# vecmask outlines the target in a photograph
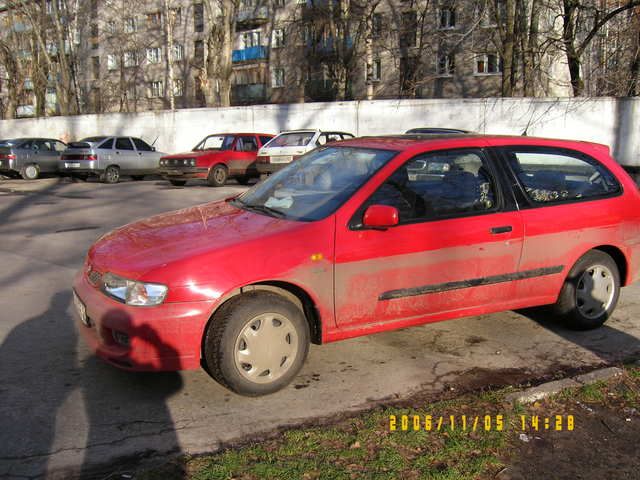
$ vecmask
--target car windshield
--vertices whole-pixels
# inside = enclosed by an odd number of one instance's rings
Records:
[[[360,188],[372,175],[398,153],[394,151],[351,147],[324,147],[313,151],[301,157],[243,194],[233,201],[239,206],[248,210],[290,220],[309,221],[319,220],[331,214]]]
[[[293,132],[289,133],[284,133],[278,136],[271,141],[268,145],[269,148],[274,147],[282,147],[305,146],[309,143],[314,136],[316,132]]]
[[[233,144],[234,136],[232,135],[212,135],[207,137],[203,140],[195,147],[194,147],[193,151],[216,150],[230,150]]]
[[[16,141],[14,140],[1,140],[0,143],[0,147],[9,147],[15,145]]]

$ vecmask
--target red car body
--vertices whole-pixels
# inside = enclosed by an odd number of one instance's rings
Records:
[[[186,152],[163,156],[160,161],[160,174],[166,178],[180,181],[192,179],[209,179],[213,168],[222,164],[226,169],[226,177],[233,178],[258,178],[260,174],[256,167],[256,159],[259,148],[274,136],[270,134],[252,133],[227,133],[218,135],[235,137],[229,149],[223,150],[207,150]],[[255,148],[250,149],[238,148],[241,138],[253,138]],[[195,165],[190,164],[191,159],[195,161]]]
[[[85,307],[92,326],[78,325],[92,349],[106,361],[123,368],[142,370],[167,370],[199,368],[202,356],[203,336],[216,310],[229,299],[255,288],[270,289],[301,302],[310,321],[312,342],[323,343],[436,321],[555,303],[570,269],[584,253],[596,248],[608,253],[618,264],[622,286],[637,280],[640,270],[640,195],[637,185],[609,155],[607,147],[592,143],[524,137],[466,136],[424,139],[394,137],[362,138],[342,142],[335,148],[356,147],[391,150],[399,152],[334,212],[325,218],[309,222],[280,219],[244,210],[223,200],[153,217],[123,227],[105,236],[90,248],[86,263],[75,279],[74,290]],[[517,203],[488,214],[410,224],[382,230],[350,228],[350,222],[356,212],[389,175],[409,159],[424,152],[463,148],[490,149],[512,145],[554,147],[590,156],[614,174],[623,191],[607,198],[548,205],[532,208]],[[92,273],[109,271],[130,279],[169,285],[167,297],[161,305],[153,307],[130,307],[105,296],[91,281]],[[118,332],[126,332],[131,342],[124,346],[116,340]]]

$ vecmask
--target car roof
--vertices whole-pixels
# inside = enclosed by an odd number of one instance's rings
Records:
[[[37,140],[50,141],[60,141],[61,143],[61,140],[53,138],[39,137],[20,137],[18,138],[12,138],[0,140],[0,141],[5,142],[20,142]]]
[[[269,136],[274,137],[275,135],[270,133],[266,133],[246,132],[225,132],[221,133],[214,133],[205,135],[208,136],[206,137],[219,135],[232,136],[250,135],[261,136]]]
[[[401,151],[409,150],[419,147],[440,147],[491,146],[509,145],[548,146],[574,148],[580,150],[592,148],[609,151],[609,146],[587,141],[508,135],[458,134],[426,135],[406,135],[360,137],[344,140],[336,144],[335,147],[357,147]]]
[[[353,135],[352,133],[341,131],[332,130],[310,129],[299,129],[295,130],[289,130],[281,131],[278,135],[294,133],[325,133],[340,134]]]

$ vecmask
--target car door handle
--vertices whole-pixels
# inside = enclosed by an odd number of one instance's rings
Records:
[[[500,234],[505,233],[512,232],[513,228],[509,225],[507,226],[492,227],[490,231],[491,231],[492,234]]]
[[[119,155],[121,153],[118,151],[114,152]]]

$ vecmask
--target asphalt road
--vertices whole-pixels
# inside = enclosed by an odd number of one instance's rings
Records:
[[[239,397],[219,386],[202,371],[154,374],[137,374],[120,371],[93,358],[79,338],[73,323],[70,286],[90,244],[107,230],[149,215],[223,198],[243,188],[235,185],[217,189],[198,184],[179,189],[157,180],[110,185],[61,182],[54,178],[31,182],[0,180],[0,478],[48,477],[65,479],[75,474],[107,474],[95,468],[113,460],[161,453],[195,453],[212,450],[247,437],[320,418],[325,419],[423,391],[431,393],[539,378],[566,369],[583,368],[640,356],[640,286],[624,288],[620,305],[613,319],[601,330],[579,333],[567,331],[547,319],[538,319],[512,312],[445,322],[320,346],[312,346],[306,367],[287,389],[271,396],[255,399]]]

